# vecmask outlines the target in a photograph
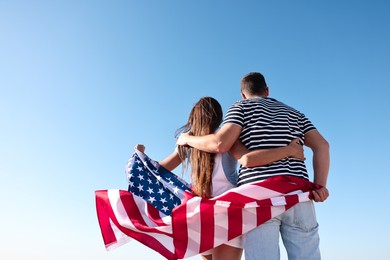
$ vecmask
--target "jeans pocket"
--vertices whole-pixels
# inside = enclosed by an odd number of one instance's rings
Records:
[[[307,231],[310,231],[318,227],[318,225],[315,212],[314,203],[311,201],[307,202],[299,203],[298,204],[294,206],[294,219],[293,221],[295,226],[300,229]]]

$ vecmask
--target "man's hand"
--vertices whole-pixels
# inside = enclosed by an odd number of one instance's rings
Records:
[[[324,202],[329,196],[329,192],[327,188],[323,187],[321,189],[313,190],[314,201],[317,202]]]
[[[289,150],[290,148],[290,153],[289,157],[292,157],[296,159],[304,161],[306,159],[304,156],[304,149],[302,145],[300,143],[300,138],[295,138],[295,139],[291,141],[291,142],[288,146]]]
[[[190,136],[188,132],[184,133],[182,133],[177,140],[176,144],[179,145],[187,145],[187,140],[188,138],[186,137]]]

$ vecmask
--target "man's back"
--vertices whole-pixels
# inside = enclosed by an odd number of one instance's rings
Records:
[[[240,140],[249,150],[260,149],[269,149],[288,145],[294,138],[298,137],[304,140],[304,135],[311,130],[316,129],[313,125],[302,113],[283,103],[271,98],[251,98],[239,101],[232,105],[226,115],[224,123],[231,123],[239,125],[242,128],[240,136]],[[307,171],[304,162],[291,158],[287,158],[264,166],[248,168],[241,166],[238,185],[266,179],[273,176],[284,175],[289,175],[296,176],[308,179]]]

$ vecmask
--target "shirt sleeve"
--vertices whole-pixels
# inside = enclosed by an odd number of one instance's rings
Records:
[[[301,121],[300,119],[301,125],[301,129],[303,133],[304,134],[305,134],[310,131],[316,129],[316,128],[308,118],[303,114],[301,114]]]
[[[243,128],[244,124],[244,112],[242,106],[239,102],[236,102],[229,108],[224,119],[223,124],[230,123],[236,124],[237,125]]]

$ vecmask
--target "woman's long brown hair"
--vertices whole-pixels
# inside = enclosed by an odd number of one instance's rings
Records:
[[[187,164],[191,164],[191,171],[192,189],[195,194],[202,197],[211,197],[212,191],[212,174],[214,166],[214,162],[215,154],[206,152],[187,146],[179,146],[178,148],[179,154],[183,161],[183,169],[185,169]],[[191,111],[187,124],[182,127],[177,131],[177,135],[182,132],[188,132],[192,135],[199,136],[207,135],[215,132],[218,128],[222,121],[222,108],[218,101],[211,97],[203,97],[195,104]]]

